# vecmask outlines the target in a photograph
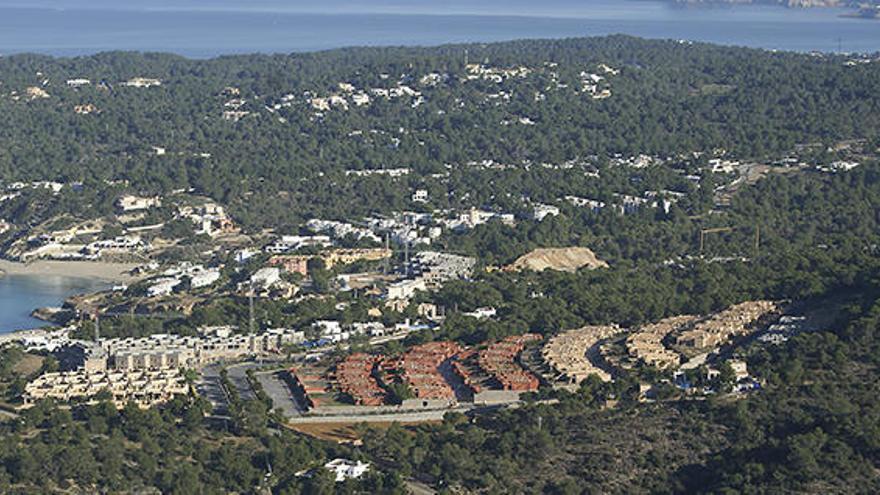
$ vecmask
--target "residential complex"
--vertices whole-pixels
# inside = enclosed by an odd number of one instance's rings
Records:
[[[71,401],[95,402],[98,395],[106,392],[116,406],[120,408],[131,401],[141,407],[148,407],[168,401],[177,395],[187,395],[191,388],[179,369],[163,369],[165,370],[88,371],[84,370],[56,373],[46,373],[26,385],[23,397],[26,406],[31,406],[37,401],[45,399],[53,399],[66,402]]]
[[[542,351],[543,358],[555,372],[557,380],[575,384],[579,383],[590,375],[594,374],[604,381],[609,381],[613,378],[608,371],[598,366],[598,343],[622,331],[618,326],[587,326],[582,328],[561,333],[550,339]]]
[[[677,335],[675,342],[679,347],[697,350],[717,347],[732,337],[747,333],[761,320],[779,311],[778,303],[771,301],[750,301],[735,305],[725,310],[715,314],[697,323],[691,328]]]

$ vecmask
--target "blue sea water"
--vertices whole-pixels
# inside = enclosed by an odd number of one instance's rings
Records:
[[[67,297],[77,294],[101,289],[106,287],[106,283],[87,279],[55,276],[38,276],[11,275],[0,277],[0,334],[16,330],[36,328],[46,325],[43,321],[32,318],[29,314],[36,308],[60,305]]]
[[[365,45],[414,45],[425,46],[463,42],[486,42],[527,38],[553,38],[591,36],[621,33],[649,38],[682,39],[781,50],[871,52],[880,51],[880,21],[841,17],[845,9],[791,9],[767,6],[699,7],[684,8],[665,1],[603,0],[451,0],[299,1],[267,0],[125,0],[0,0],[0,54],[34,52],[58,55],[78,55],[110,50],[131,50],[172,52],[191,57],[211,57],[223,54],[262,52],[285,53]]]

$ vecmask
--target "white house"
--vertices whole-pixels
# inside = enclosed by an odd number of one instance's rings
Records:
[[[158,79],[139,77],[135,77],[121,83],[122,86],[142,88],[147,88],[155,86],[159,86],[163,83]]]
[[[418,278],[420,279],[409,280],[405,280],[392,284],[387,287],[387,297],[389,300],[402,299],[408,299],[414,295],[416,291],[426,291],[427,287],[424,279]]]
[[[116,203],[117,207],[124,212],[143,210],[155,207],[161,206],[161,200],[157,197],[141,197],[130,195],[126,195],[119,198]]]
[[[328,470],[335,475],[336,482],[342,482],[348,479],[354,479],[358,478],[364,474],[369,470],[369,463],[364,463],[360,461],[352,461],[347,459],[337,458],[325,464],[324,468]]]
[[[472,317],[478,319],[485,319],[495,317],[498,311],[493,307],[482,307],[470,312],[463,313],[464,316]]]
[[[326,337],[334,335],[337,335],[342,333],[341,325],[339,321],[331,320],[319,320],[314,323],[314,326],[320,330],[322,336]]]
[[[257,270],[251,277],[250,282],[253,287],[262,288],[264,289],[269,288],[277,283],[281,280],[280,273],[280,269],[276,267],[267,267]]]
[[[155,281],[147,290],[148,297],[154,297],[167,295],[171,294],[175,287],[176,287],[182,282],[176,278],[163,278]]]
[[[427,190],[423,189],[417,189],[412,195],[412,201],[415,202],[424,203],[428,201],[429,196]]]
[[[217,269],[210,269],[191,274],[191,288],[197,288],[206,287],[215,283],[220,277],[220,271]]]
[[[537,204],[533,210],[533,218],[537,221],[542,221],[548,216],[555,216],[559,215],[560,211],[558,207],[550,205],[541,204]]]

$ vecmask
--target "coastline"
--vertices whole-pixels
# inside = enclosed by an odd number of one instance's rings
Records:
[[[0,259],[0,276],[10,275],[37,276],[43,275],[87,279],[118,283],[130,282],[138,278],[130,273],[139,264],[131,263],[97,262],[87,261],[71,261],[41,260],[26,264]]]

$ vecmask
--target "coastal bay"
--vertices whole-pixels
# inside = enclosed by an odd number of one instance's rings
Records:
[[[0,270],[3,274],[0,278],[0,334],[21,330],[27,330],[45,326],[47,323],[32,317],[31,313],[36,309],[44,307],[60,306],[66,298],[78,294],[87,293],[105,289],[116,283],[127,283],[134,279],[129,273],[135,265],[120,263],[85,262],[71,261],[39,261],[28,264],[23,264],[0,259]]]

